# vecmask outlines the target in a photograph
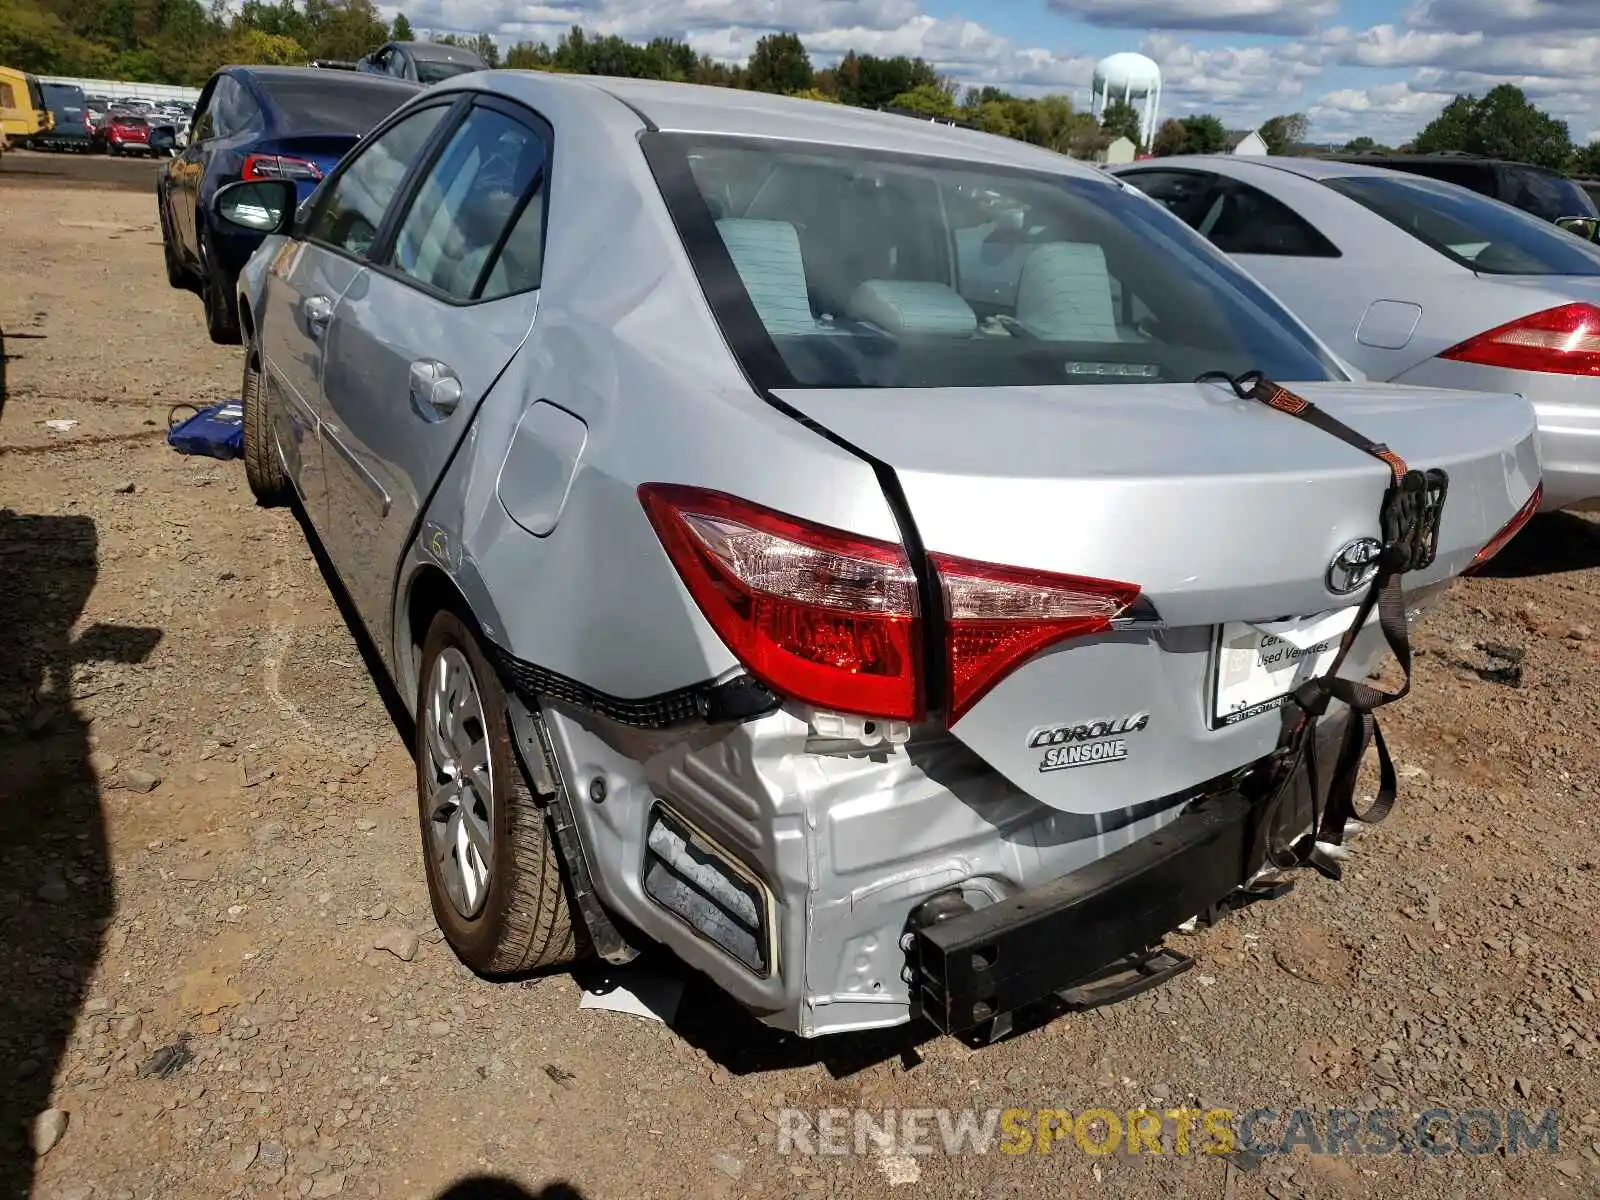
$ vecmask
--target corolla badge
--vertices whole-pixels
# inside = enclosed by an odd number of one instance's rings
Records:
[[[1325,580],[1328,590],[1335,595],[1349,595],[1370,584],[1377,573],[1383,545],[1371,536],[1350,540],[1340,549],[1329,563]]]

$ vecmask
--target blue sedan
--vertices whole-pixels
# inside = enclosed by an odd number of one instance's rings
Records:
[[[299,199],[305,200],[337,162],[364,135],[420,89],[416,83],[371,75],[304,68],[231,66],[221,69],[206,85],[198,102],[187,148],[160,170],[157,191],[168,281],[173,287],[197,292],[203,299],[208,332],[215,343],[234,344],[240,341],[235,290],[239,272],[262,240],[260,235],[210,220],[210,199],[221,186],[240,180],[280,179],[294,181]]]

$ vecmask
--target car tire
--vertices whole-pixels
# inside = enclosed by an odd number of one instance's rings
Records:
[[[192,286],[189,276],[178,257],[173,247],[169,220],[164,199],[158,194],[158,202],[162,235],[163,257],[167,281],[170,287],[180,290],[190,290]]]
[[[233,281],[215,263],[214,256],[207,254],[204,269],[202,296],[207,332],[213,342],[222,345],[238,345],[241,341],[236,298],[233,292]]]
[[[456,955],[473,970],[488,977],[513,976],[570,963],[578,957],[578,939],[565,876],[548,815],[536,799],[518,763],[508,725],[506,695],[472,628],[453,611],[443,610],[435,617],[423,642],[415,727],[419,820],[428,890],[436,922]],[[472,786],[460,787],[463,760]]]
[[[261,506],[274,506],[289,501],[293,488],[274,445],[268,414],[265,410],[265,398],[259,355],[254,346],[247,347],[241,391],[243,455],[247,483],[254,497]]]

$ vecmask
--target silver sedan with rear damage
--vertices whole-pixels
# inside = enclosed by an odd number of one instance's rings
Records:
[[[1387,554],[1416,532],[1404,590],[1413,606],[1497,547],[1538,502],[1533,413],[1519,398],[1367,384],[1204,239],[1116,179],[1016,141],[830,105],[717,88],[486,71],[426,91],[361,142],[298,212],[286,184],[250,180],[217,195],[216,217],[272,234],[241,279],[246,469],[258,498],[299,504],[415,720],[418,814],[435,917],[459,957],[490,977],[662,943],[772,1025],[810,1036],[929,1018],[947,1030],[996,1029],[1006,1013],[1054,993],[1106,997],[1182,968],[1148,949],[1177,924],[1236,898],[1310,838],[1327,803],[1285,751],[1281,714],[1331,671],[1362,681],[1404,612],[1362,603],[1401,568]],[[1312,744],[1366,745],[1338,697],[1319,706]],[[1424,481],[1400,525],[1382,518],[1405,481]],[[1330,434],[1308,418],[1335,417],[1394,450]],[[1291,386],[1301,408],[1251,384],[1255,370]]]

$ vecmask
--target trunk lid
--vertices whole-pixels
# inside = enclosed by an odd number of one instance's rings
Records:
[[[1339,595],[1328,588],[1329,563],[1352,540],[1376,536],[1387,467],[1326,433],[1213,385],[1165,384],[1069,388],[784,390],[780,399],[895,469],[924,546],[931,551],[998,564],[1137,584],[1161,619],[1059,644],[1016,667],[955,724],[953,733],[1015,783],[1049,805],[1075,812],[1111,812],[1175,794],[1270,752],[1280,725],[1267,711],[1227,723],[1215,712],[1224,657],[1217,643],[1241,632],[1233,623],[1274,623],[1354,608],[1361,594]],[[1295,384],[1295,390],[1417,467],[1442,467],[1451,477],[1435,565],[1405,578],[1408,592],[1453,576],[1517,513],[1539,480],[1532,409],[1520,397],[1358,383]],[[1374,626],[1364,636],[1345,674],[1364,671],[1380,644]],[[1277,625],[1292,658],[1315,643]],[[1100,747],[1051,756],[1060,745]]]

